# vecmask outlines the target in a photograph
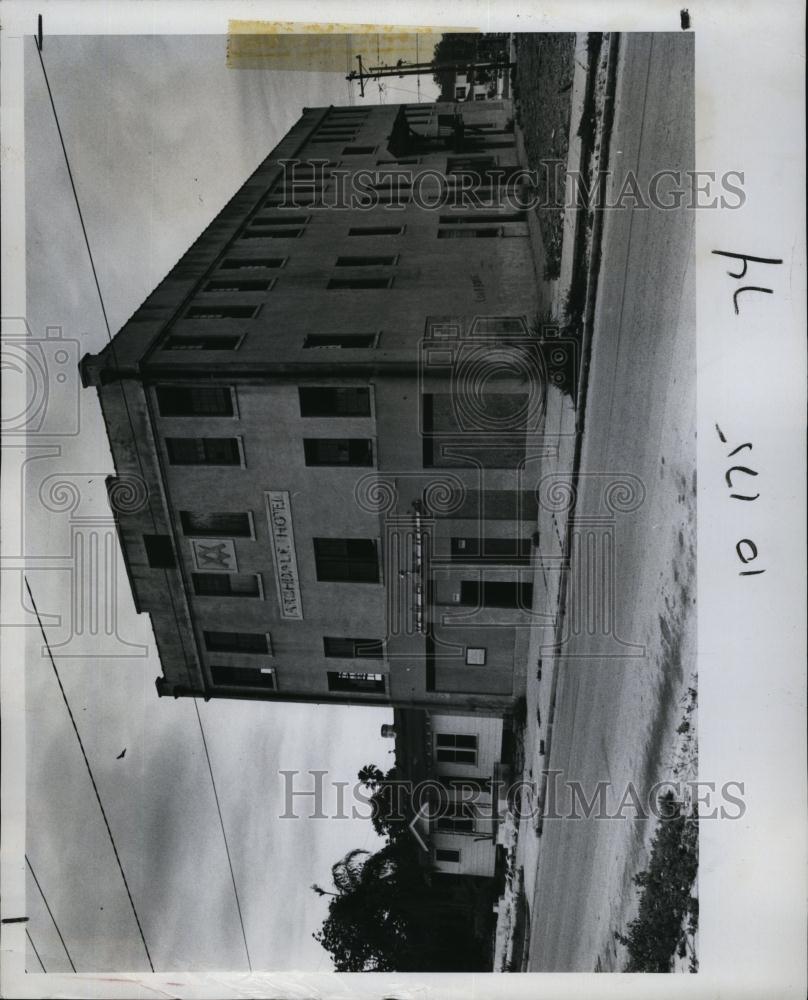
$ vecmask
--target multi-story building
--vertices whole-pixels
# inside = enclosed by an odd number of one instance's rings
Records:
[[[532,595],[531,550],[536,523],[543,389],[548,363],[531,327],[537,306],[525,211],[504,199],[499,186],[520,171],[507,101],[449,108],[444,105],[309,108],[103,351],[81,361],[83,383],[97,388],[117,472],[108,484],[136,607],[150,614],[162,665],[159,695],[439,707],[444,711],[503,713],[523,690]],[[453,198],[434,208],[437,193]]]

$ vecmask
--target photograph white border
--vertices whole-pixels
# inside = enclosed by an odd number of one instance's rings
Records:
[[[2,929],[2,995],[88,997],[205,996],[342,997],[624,997],[631,988],[645,997],[801,997],[805,995],[806,886],[805,681],[805,282],[804,11],[801,4],[701,0],[687,4],[696,41],[696,169],[743,169],[746,203],[741,211],[702,211],[697,221],[698,403],[698,565],[700,773],[712,781],[743,780],[746,815],[738,822],[702,822],[700,832],[698,975],[642,976],[640,984],[623,974],[514,974],[502,976],[349,975],[276,972],[61,975],[23,974],[25,923],[5,924]],[[372,9],[343,3],[241,2],[19,2],[2,4],[2,268],[4,316],[25,316],[24,236],[23,35],[31,36],[42,13],[46,37],[61,34],[224,34],[229,18],[319,22],[477,26],[484,31],[679,31],[681,2],[587,2],[530,4],[466,2],[461,7],[377,0]],[[18,629],[2,636],[2,917],[25,915],[24,845],[25,815],[24,693]],[[755,512],[728,507],[717,423],[736,441],[753,440],[766,499]],[[731,311],[733,283],[715,249],[783,258],[771,295],[746,298],[741,322]],[[734,544],[743,536],[754,537],[765,558],[766,575],[738,578]],[[3,481],[3,505],[15,503],[16,485]]]

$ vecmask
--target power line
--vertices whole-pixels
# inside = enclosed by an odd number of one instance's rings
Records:
[[[75,974],[77,971],[62,934],[40,883],[29,859],[26,853],[25,860],[42,899],[66,954],[72,970]],[[32,947],[36,950],[31,940]]]
[[[116,346],[113,338],[89,240],[67,151],[46,68],[43,59],[40,38],[35,36],[34,40],[37,50],[57,131],[87,250],[104,321],[109,347],[114,364],[118,366]],[[146,483],[143,463],[140,452],[139,435],[135,429],[123,380],[117,380],[117,384],[130,429],[136,459],[142,482]],[[147,511],[152,521],[152,525],[156,527],[155,516],[151,504],[147,504]],[[169,587],[169,598],[175,618],[177,614],[173,595]]]
[[[132,911],[151,971],[155,971],[147,943],[123,867],[118,850],[86,751],[55,662],[36,603],[26,575],[24,580],[55,676],[83,757],[84,761],[92,786],[112,847]]]
[[[40,62],[61,145],[74,198],[78,211],[81,226],[90,261],[94,281],[97,289],[102,312],[108,335],[111,339],[111,333],[94,261],[88,237],[68,156],[50,85],[42,56],[41,48],[37,39],[35,39]]]
[[[220,804],[204,729],[196,698],[194,698],[193,702],[200,731],[205,755],[209,772],[227,858],[244,945],[249,970],[252,971],[252,967],[238,890],[235,878],[229,846],[226,833]]]
[[[26,930],[26,935],[30,944],[39,963],[42,969],[43,973],[47,973],[46,969],[39,953],[35,945],[27,927]],[[73,971],[75,972],[75,968]]]
[[[107,313],[80,203],[62,131],[41,49],[39,40],[35,35],[34,39],[62,151],[79,218],[80,223],[91,266],[92,273],[100,304],[108,341],[110,345],[114,362],[117,367],[117,357]],[[123,383],[119,382],[121,395],[135,446],[135,452],[142,475],[143,465],[140,456],[137,437],[131,415],[128,401]]]

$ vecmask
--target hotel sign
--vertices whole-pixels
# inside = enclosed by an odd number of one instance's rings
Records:
[[[275,568],[281,617],[286,619],[303,620],[303,614],[289,493],[285,491],[265,491],[265,498],[270,534],[272,539]]]

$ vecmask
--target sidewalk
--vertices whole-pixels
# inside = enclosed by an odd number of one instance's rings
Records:
[[[515,864],[522,869],[530,922],[535,922],[533,891],[541,858],[541,814],[551,750],[553,720],[559,677],[569,559],[569,519],[574,516],[575,491],[583,430],[592,317],[600,258],[601,213],[594,213],[593,225],[580,225],[585,207],[564,210],[560,278],[550,283],[549,300],[551,315],[560,321],[577,270],[586,269],[586,300],[580,350],[578,390],[574,398],[551,386],[548,390],[544,429],[545,440],[557,446],[542,463],[539,485],[539,552],[534,569],[534,612],[537,624],[531,627],[528,651],[523,779],[529,790],[524,800],[515,853]],[[617,36],[604,35],[598,62],[588,73],[587,34],[576,36],[567,168],[568,173],[585,173],[588,167],[594,177],[608,157],[609,112],[617,51]],[[591,148],[586,150],[579,134],[587,106],[587,94],[594,97],[598,120]],[[529,213],[531,244],[538,245],[537,263],[544,258],[538,224],[533,212]],[[524,140],[519,129],[516,140],[524,152]],[[528,957],[526,948],[523,958],[523,969]]]

